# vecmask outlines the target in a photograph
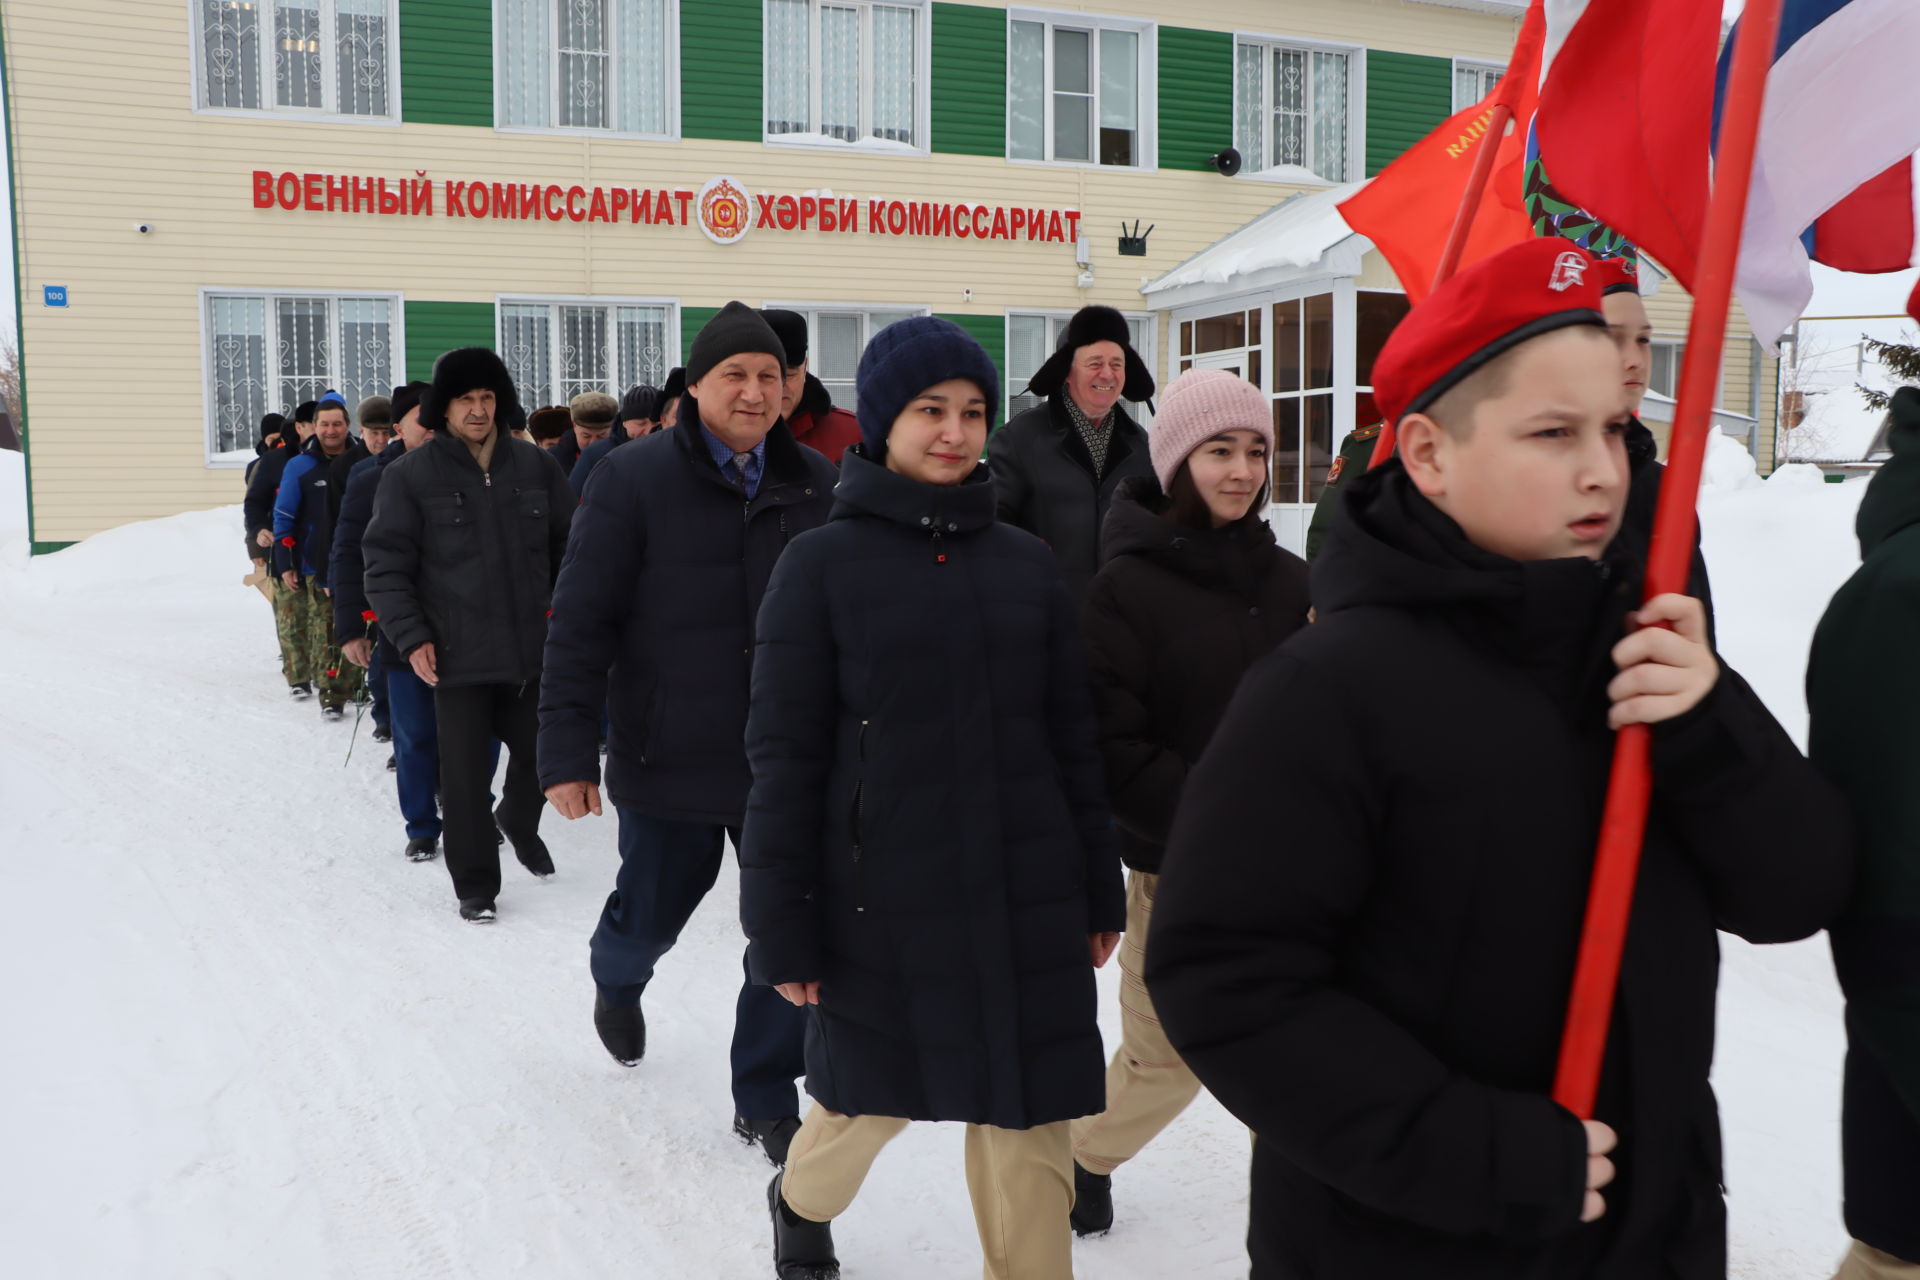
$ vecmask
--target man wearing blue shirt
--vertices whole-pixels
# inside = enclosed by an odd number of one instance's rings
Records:
[[[303,637],[326,720],[343,720],[345,703],[358,692],[362,673],[342,660],[327,594],[327,573],[336,504],[328,501],[332,463],[343,460],[347,466],[369,455],[350,435],[350,414],[343,396],[329,389],[317,404],[314,433],[300,453],[285,465],[273,510],[274,568],[284,586],[295,594],[296,630]]]
[[[596,1030],[616,1061],[635,1066],[645,1052],[645,1024],[638,1004],[652,973],[718,875],[726,839],[736,844],[751,780],[744,744],[755,617],[775,562],[791,538],[826,521],[837,472],[822,455],[796,442],[781,419],[785,347],[758,313],[733,301],[700,332],[690,353],[679,415],[660,430],[606,454],[580,504],[553,597],[540,706],[539,773],[548,800],[569,820],[602,812],[598,743],[602,708],[610,710],[605,786],[618,816],[621,869],[591,942]],[[804,1014],[769,989],[744,982],[736,1006],[732,1072],[736,1133],[780,1163],[799,1120],[795,1078],[804,1073]]]

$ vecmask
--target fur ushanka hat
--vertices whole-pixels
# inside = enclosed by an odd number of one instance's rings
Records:
[[[1083,308],[1070,319],[1056,351],[1028,381],[1028,392],[1037,396],[1050,397],[1062,389],[1076,353],[1080,348],[1102,341],[1115,342],[1125,354],[1126,377],[1121,396],[1128,401],[1144,402],[1154,395],[1155,383],[1146,363],[1131,345],[1131,332],[1124,316],[1114,308],[1103,305],[1091,305]]]
[[[493,351],[479,346],[449,350],[435,361],[431,382],[420,400],[420,420],[423,425],[436,430],[446,426],[446,407],[459,396],[478,389],[491,389],[496,397],[495,422],[504,430],[512,430],[524,422],[513,381],[505,365]]]

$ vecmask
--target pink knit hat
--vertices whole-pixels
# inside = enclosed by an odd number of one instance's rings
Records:
[[[1272,415],[1268,397],[1252,384],[1228,371],[1192,369],[1179,376],[1165,391],[1148,433],[1152,465],[1165,490],[1182,464],[1195,449],[1218,434],[1237,429],[1255,430],[1264,439],[1270,456],[1275,448]]]

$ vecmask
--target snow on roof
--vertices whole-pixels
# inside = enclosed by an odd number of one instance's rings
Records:
[[[1190,285],[1227,283],[1265,269],[1308,267],[1318,262],[1332,248],[1357,234],[1345,221],[1336,207],[1366,184],[1361,181],[1294,195],[1141,288],[1147,296]]]

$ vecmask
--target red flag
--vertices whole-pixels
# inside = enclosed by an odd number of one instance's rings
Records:
[[[1558,192],[1596,215],[1662,265],[1691,293],[1706,219],[1715,75],[1723,8],[1719,0],[1609,0],[1604,6],[1585,0],[1564,0],[1557,5],[1552,37],[1560,41],[1546,65],[1535,125],[1540,154]]]
[[[1524,178],[1528,124],[1535,110],[1544,24],[1541,0],[1533,0],[1522,24],[1507,70],[1489,98],[1449,119],[1391,163],[1367,185],[1339,206],[1350,227],[1371,240],[1391,265],[1411,303],[1417,304],[1430,292],[1452,224],[1481,146],[1498,146],[1492,180],[1477,210],[1460,268],[1534,235],[1524,204]],[[1496,104],[1509,107],[1514,122],[1505,135],[1488,143],[1488,123]]]

